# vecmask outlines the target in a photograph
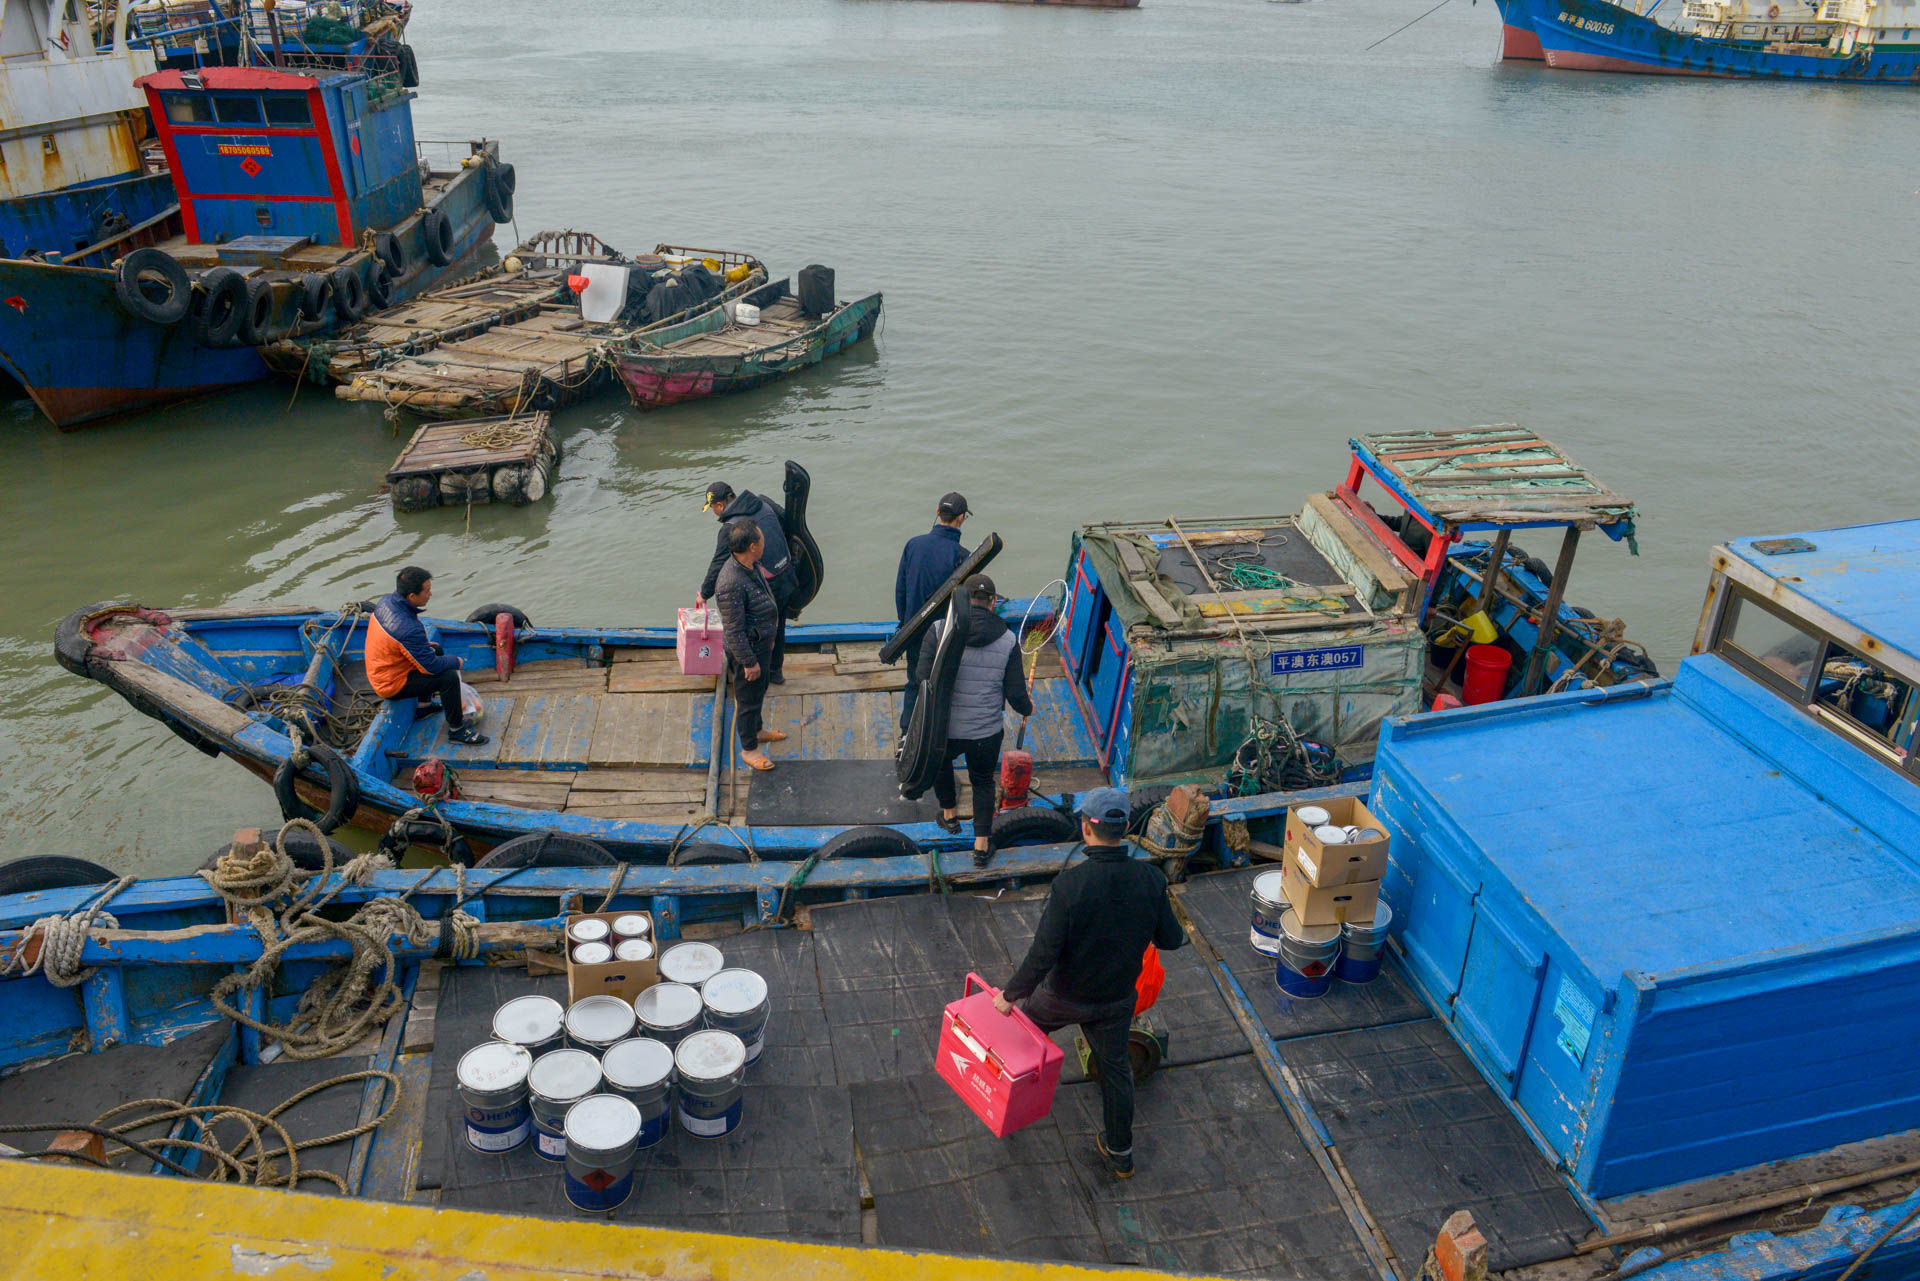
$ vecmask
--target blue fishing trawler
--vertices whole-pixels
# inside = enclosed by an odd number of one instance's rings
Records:
[[[1725,77],[1800,79],[1914,85],[1920,78],[1920,19],[1903,8],[1858,0],[1790,0],[1784,5],[1765,0],[1687,0],[1657,18],[1661,4],[1618,4],[1605,0],[1498,0],[1503,23],[1503,57],[1540,59],[1559,69]]]
[[[1644,679],[1654,667],[1618,626],[1566,603],[1565,590],[1582,529],[1630,537],[1635,508],[1530,429],[1501,426],[1375,434],[1355,439],[1348,475],[1296,515],[1088,526],[1075,536],[1063,579],[1042,595],[1002,606],[1027,643],[1037,711],[1008,735],[1031,753],[1040,800],[1002,814],[995,838],[1008,845],[1071,835],[1070,797],[1105,781],[1158,790],[1191,783],[1261,817],[1257,796],[1290,787],[1363,785],[1381,719],[1454,697],[1494,698]],[[495,603],[429,626],[448,654],[458,655],[482,705],[491,741],[475,748],[449,741],[443,719],[371,697],[363,671],[365,610],[271,606],[177,611],[104,603],[79,609],[61,625],[55,653],[71,671],[104,682],[197,747],[274,779],[285,814],[382,831],[420,810],[463,840],[463,859],[535,833],[566,833],[594,861],[728,861],[736,894],[764,888],[773,859],[798,864],[820,851],[908,858],[965,843],[939,829],[931,800],[901,800],[893,760],[904,669],[879,660],[895,623],[801,623],[788,629],[788,681],[767,700],[767,726],[790,734],[773,774],[736,771],[724,681],[680,671],[672,628],[527,626],[524,612]],[[1561,534],[1553,568],[1511,541],[1531,530]],[[973,573],[999,547],[991,538],[966,569]]]
[[[291,335],[323,332],[466,271],[496,223],[510,219],[515,175],[492,142],[471,142],[426,155],[413,136],[407,69],[393,52],[327,53],[301,46],[246,65],[160,70],[138,80],[175,194],[170,206],[80,245],[44,246],[33,255],[0,259],[0,367],[16,379],[50,420],[63,428],[267,376],[256,348]]]
[[[1049,1115],[996,1141],[932,1069],[942,1010],[971,972],[1007,975],[1032,938],[1042,899],[960,851],[932,850],[880,873],[802,886],[777,859],[758,865],[779,910],[763,916],[710,866],[399,868],[338,854],[313,832],[243,833],[200,876],[138,880],[53,856],[0,866],[0,1133],[0,1245],[23,1270],[198,1278],[214,1258],[250,1271],[395,1266],[491,1275],[948,1277],[1279,1276],[1346,1281],[1855,1281],[1920,1277],[1913,1028],[1916,682],[1910,584],[1920,567],[1920,521],[1718,548],[1700,648],[1674,682],[1626,683],[1387,721],[1370,802],[1392,831],[1389,890],[1402,938],[1377,975],[1298,1000],[1248,941],[1249,885],[1271,865],[1220,822],[1179,859],[1136,846],[1169,867],[1189,946],[1167,953],[1152,1048],[1136,1058],[1135,1178],[1118,1183],[1095,1162],[1100,1096],[1071,1053]],[[554,1093],[482,1091],[461,1061],[575,1028],[520,1029],[506,1008],[560,1010],[579,995],[563,932],[585,912],[648,918],[661,972],[691,935],[700,959],[764,979],[758,1058],[731,1079],[737,1107],[718,1135],[663,1119],[651,1145],[582,1170],[571,1113],[561,1133],[573,1181],[527,1135],[550,1133]],[[1018,849],[1018,877],[1043,879],[1080,855],[1059,845]],[[1354,788],[1269,794],[1259,806],[1283,814],[1352,794]],[[646,1107],[705,1082],[661,1077]],[[642,1035],[667,1021],[643,1000]]]

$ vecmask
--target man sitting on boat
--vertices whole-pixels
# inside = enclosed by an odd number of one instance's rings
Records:
[[[431,572],[416,566],[407,566],[396,575],[396,591],[379,599],[367,624],[365,661],[368,678],[376,694],[390,701],[411,697],[421,701],[415,715],[428,714],[434,709],[425,700],[437,696],[446,718],[449,741],[470,746],[486,744],[490,739],[464,724],[459,675],[462,660],[444,655],[428,637],[420,616],[432,596]]]
[[[778,509],[771,502],[746,490],[736,493],[725,481],[716,481],[707,488],[705,509],[716,513],[721,525],[714,553],[696,601],[696,606],[714,596],[720,573],[731,556],[728,529],[731,522],[745,517],[756,523],[766,543],[760,565],[777,606],[777,623],[765,680],[772,685],[783,684],[784,643],[788,606],[798,586]]]

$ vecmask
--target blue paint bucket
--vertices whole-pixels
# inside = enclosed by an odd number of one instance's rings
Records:
[[[1348,922],[1342,928],[1342,951],[1336,966],[1336,976],[1343,982],[1358,984],[1368,983],[1377,977],[1381,966],[1392,919],[1391,909],[1385,902],[1377,903],[1375,918],[1369,923]]]
[[[602,1059],[602,1069],[607,1089],[633,1102],[640,1113],[642,1122],[637,1142],[639,1148],[650,1148],[664,1138],[668,1128],[669,1101],[674,1070],[674,1051],[664,1044],[647,1038],[631,1038],[608,1048]]]
[[[594,1055],[578,1049],[562,1049],[549,1052],[533,1062],[529,1077],[529,1101],[537,1155],[548,1161],[559,1162],[565,1159],[566,1149],[564,1125],[567,1114],[575,1104],[599,1091],[603,1083],[602,1069]]]
[[[1318,998],[1331,988],[1334,968],[1341,946],[1341,927],[1336,925],[1318,926],[1303,925],[1292,907],[1282,913],[1280,924],[1280,947],[1275,970],[1276,984],[1283,993],[1296,999]]]
[[[564,1125],[565,1165],[564,1188],[567,1199],[575,1207],[586,1212],[608,1212],[621,1206],[631,1194],[642,1122],[640,1111],[631,1100],[615,1094],[592,1095],[569,1108]]]
[[[525,1142],[531,1130],[527,1082],[533,1059],[523,1046],[491,1040],[466,1051],[456,1065],[456,1079],[465,1110],[466,1141],[478,1152],[497,1153],[513,1150]]]
[[[743,1090],[747,1059],[746,1046],[736,1034],[722,1030],[702,1030],[687,1036],[676,1049],[676,1118],[681,1130],[700,1138],[719,1138],[733,1131],[742,1122]]]

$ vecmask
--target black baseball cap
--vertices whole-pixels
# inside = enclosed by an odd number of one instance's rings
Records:
[[[991,599],[998,595],[993,580],[985,574],[974,574],[965,580],[963,586],[970,600]]]
[[[950,519],[954,516],[971,513],[964,496],[957,492],[949,492],[942,497],[938,505],[938,512],[944,518]]]
[[[708,486],[705,493],[705,504],[702,510],[723,510],[729,501],[735,496],[735,492],[727,482],[715,481]]]

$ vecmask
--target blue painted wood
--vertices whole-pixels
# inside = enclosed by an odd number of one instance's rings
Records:
[[[680,935],[680,900],[678,894],[654,894],[651,899],[650,911],[654,922],[655,939],[666,940],[677,939]]]
[[[231,1023],[223,1043],[199,1077],[185,1102],[190,1107],[206,1106],[217,1102],[224,1090],[227,1073],[239,1055],[239,1026]],[[202,1128],[197,1118],[189,1115],[176,1124],[169,1134],[170,1138],[191,1141],[198,1139]],[[163,1153],[190,1171],[197,1170],[203,1154],[191,1148],[163,1149]],[[149,1172],[158,1175],[168,1172],[166,1167],[155,1161]],[[207,1020],[203,1020],[196,1026],[204,1026]]]
[[[128,1009],[124,974],[117,968],[100,969],[80,985],[83,1008],[91,1051],[96,1053],[111,1045],[125,1043],[132,1039],[132,1025]]]
[[[771,886],[763,886],[758,889],[756,906],[758,922],[764,925],[777,921],[783,893],[779,887]]]
[[[262,1049],[262,1035],[257,1029],[242,1025],[239,1029],[238,1061],[249,1064],[259,1063]],[[261,1022],[268,1021],[268,993],[263,986],[245,990],[244,996],[239,1008],[251,1018]],[[257,950],[259,942],[258,937],[254,935],[252,942]],[[256,949],[251,959],[256,959],[259,953]]]

